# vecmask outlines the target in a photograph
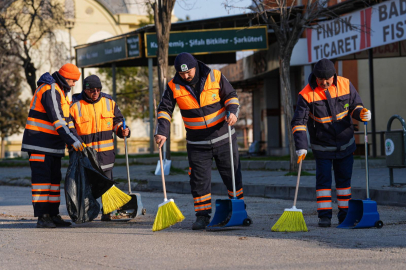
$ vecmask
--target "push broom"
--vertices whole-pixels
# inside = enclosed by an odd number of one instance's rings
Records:
[[[110,188],[110,189],[105,192],[102,196],[103,214],[108,214],[114,211],[119,209],[126,204],[131,200],[131,196],[130,196],[122,191],[114,185]],[[125,119],[123,122],[123,126],[125,129]]]
[[[162,154],[161,148],[159,148],[159,152],[160,160],[162,182],[163,188],[164,198],[164,202],[158,205],[158,211],[151,231],[157,231],[162,230],[184,220],[184,216],[176,205],[173,199],[167,199],[165,182],[163,165]]]
[[[102,196],[103,214],[107,214],[119,209],[126,204],[131,200],[131,196],[128,195],[122,191],[114,185],[111,188],[105,192]]]
[[[299,168],[294,199],[293,206],[292,208],[285,209],[283,214],[271,229],[271,231],[278,232],[297,232],[301,231],[306,232],[308,231],[301,209],[297,209],[296,206],[300,177],[302,164],[302,160],[300,160]]]

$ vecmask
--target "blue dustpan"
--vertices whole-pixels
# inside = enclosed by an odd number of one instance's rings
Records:
[[[209,230],[221,229],[222,228],[234,226],[249,226],[252,222],[248,216],[246,211],[244,201],[236,198],[231,199],[216,199],[216,211],[214,216],[207,228]]]
[[[244,200],[237,199],[236,194],[233,155],[231,133],[231,129],[228,124],[229,143],[230,147],[231,167],[232,176],[233,192],[233,199],[216,199],[216,211],[214,216],[212,220],[206,228],[208,230],[214,230],[234,226],[249,226],[253,221],[249,218],[245,209],[245,205]],[[228,116],[229,118],[229,111]]]
[[[373,227],[382,228],[383,223],[380,219],[379,214],[377,210],[377,203],[369,198],[369,179],[368,162],[367,129],[367,122],[364,122],[365,128],[364,127],[365,141],[365,154],[366,180],[366,184],[367,200],[349,200],[348,211],[347,215],[345,219],[337,228],[349,229],[364,228],[368,228]]]

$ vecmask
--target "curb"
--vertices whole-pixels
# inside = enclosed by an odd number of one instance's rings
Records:
[[[255,184],[244,184],[244,195],[252,197],[260,197],[276,199],[293,200],[295,192],[295,186],[289,186],[261,185]],[[406,200],[403,199],[406,197],[406,191],[390,190],[391,189],[384,190],[370,189],[370,197],[380,205],[402,206],[406,206]],[[166,181],[166,188],[167,192],[185,194],[191,194],[189,182],[177,181]],[[309,201],[316,201],[315,187],[300,187],[299,189],[298,200]],[[212,183],[211,193],[217,195],[224,195],[228,193],[223,183]],[[162,181],[148,180],[147,189],[153,191],[162,191]],[[366,190],[362,188],[352,188],[352,194],[353,198],[365,198]],[[336,191],[332,189],[332,198],[336,198]]]
[[[276,199],[293,200],[295,190],[295,186],[258,185],[260,184],[244,184],[244,195],[252,197],[260,197]],[[406,191],[400,191],[393,188],[379,189],[370,189],[370,197],[380,205],[401,206],[406,206]],[[132,183],[130,188],[134,191],[142,191],[146,192],[157,191],[162,192],[162,182],[159,180],[148,180],[148,184]],[[166,188],[167,192],[185,194],[190,194],[191,192],[189,182],[181,181],[166,181]],[[299,189],[298,200],[309,201],[316,201],[315,191],[314,187],[300,187]],[[15,179],[13,180],[0,180],[0,185],[21,186],[31,186],[31,181],[27,179]],[[227,194],[227,190],[223,183],[212,182],[211,193],[217,195],[223,195]],[[365,198],[366,190],[362,188],[356,188],[352,187],[352,194],[353,198]],[[126,193],[126,187],[128,187],[126,183],[118,183],[116,186]],[[336,192],[333,188],[332,193],[332,198],[336,198]],[[65,187],[61,182],[61,190]]]
[[[250,160],[241,160],[241,166],[242,170],[289,170],[290,165],[290,161],[272,161]],[[155,165],[157,164],[156,158],[152,157],[150,158],[129,158],[129,163],[132,164]],[[189,165],[188,160],[184,157],[175,157],[172,161],[171,166],[181,169],[188,169]],[[387,168],[386,159],[369,159],[369,168]],[[22,166],[29,166],[28,160],[16,160],[14,161],[6,161],[8,162],[1,161],[0,163],[4,168],[8,163],[15,166],[19,164]],[[303,170],[311,171],[312,170],[316,170],[316,164],[314,160],[305,160],[302,166]],[[353,167],[355,169],[365,169],[365,160],[355,159]],[[116,159],[115,165],[126,165],[126,159]],[[62,160],[62,166],[69,166],[69,160]],[[214,160],[213,162],[212,168],[217,168]]]

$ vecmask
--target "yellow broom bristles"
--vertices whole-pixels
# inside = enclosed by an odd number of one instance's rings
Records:
[[[106,214],[110,213],[122,207],[123,206],[131,200],[131,196],[128,195],[115,186],[114,185],[102,195],[103,213]]]
[[[156,218],[155,219],[152,229],[152,231],[157,231],[162,230],[171,226],[179,222],[183,221],[185,217],[183,215],[179,209],[176,205],[173,199],[172,199],[165,201],[161,204],[159,206]]]
[[[287,208],[277,222],[274,225],[271,229],[271,231],[276,232],[306,232],[308,231],[302,212],[302,210],[298,209],[295,207],[292,208],[288,209]]]

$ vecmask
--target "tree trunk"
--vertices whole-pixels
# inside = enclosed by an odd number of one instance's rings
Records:
[[[2,158],[2,160],[5,156],[5,141],[3,136],[1,136],[1,143],[0,158]]]
[[[157,54],[158,70],[158,82],[160,95],[161,97],[165,89],[167,81],[168,61],[169,40],[171,24],[172,12],[176,0],[155,0],[151,5],[154,12],[154,19],[156,31],[158,47]],[[167,139],[166,148],[166,158],[170,160],[170,134]]]
[[[29,61],[31,60],[26,60],[23,65],[24,70],[26,78],[27,81],[31,89],[33,96],[37,87],[36,82],[36,69],[34,65]]]
[[[293,109],[291,90],[290,77],[290,57],[279,57],[281,85],[281,97],[282,101],[283,111],[285,115],[285,123],[288,134],[289,142],[290,164],[290,171],[294,172],[298,170],[296,151],[294,141],[293,133],[291,132],[290,123],[292,119],[294,114]]]

